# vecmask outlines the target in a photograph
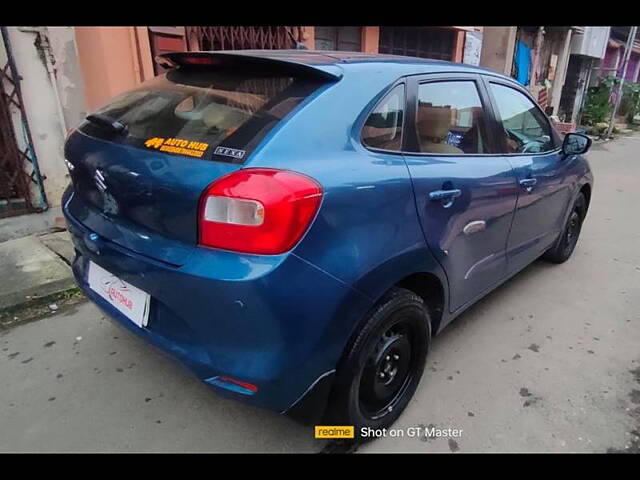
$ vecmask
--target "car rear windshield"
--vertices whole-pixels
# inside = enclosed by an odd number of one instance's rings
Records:
[[[140,87],[116,97],[89,117],[79,128],[84,134],[145,149],[209,160],[242,163],[269,131],[286,115],[325,81],[309,76],[298,76],[269,69],[249,69],[235,68],[215,71],[199,69],[184,70],[177,69],[143,83]],[[109,128],[108,122],[118,122],[119,129]]]

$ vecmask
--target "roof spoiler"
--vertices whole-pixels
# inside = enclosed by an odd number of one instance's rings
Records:
[[[314,65],[304,62],[304,56],[300,54],[300,61],[287,58],[279,58],[275,56],[263,55],[255,55],[238,51],[216,52],[172,52],[156,56],[155,60],[163,67],[167,69],[182,68],[194,68],[248,66],[278,66],[293,73],[304,74],[327,80],[335,81],[341,78],[342,74],[337,72],[329,65]]]

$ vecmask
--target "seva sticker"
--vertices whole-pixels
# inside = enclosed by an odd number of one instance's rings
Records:
[[[170,138],[154,137],[145,141],[144,144],[147,148],[154,148],[164,152],[201,158],[209,146],[208,143],[193,141],[177,138]]]

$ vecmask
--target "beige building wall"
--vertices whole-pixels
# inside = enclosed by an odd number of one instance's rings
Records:
[[[517,27],[511,26],[505,27],[484,27],[483,31],[482,48],[481,52],[480,65],[506,75],[510,75],[512,67],[517,31]]]

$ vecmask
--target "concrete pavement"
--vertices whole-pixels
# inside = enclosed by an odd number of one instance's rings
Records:
[[[272,413],[248,407],[218,396],[188,372],[154,348],[108,320],[91,303],[84,303],[71,310],[0,333],[0,433],[0,452],[264,452],[315,451],[312,429],[305,429],[287,419]]]
[[[435,339],[424,376],[414,399],[393,428],[398,431],[417,426],[463,429],[462,435],[457,439],[401,437],[383,437],[360,447],[359,452],[591,452],[640,451],[640,227],[638,223],[640,164],[640,135],[596,145],[589,157],[596,178],[591,207],[573,258],[561,266],[536,262],[463,315]],[[222,399],[159,352],[102,317],[93,305],[86,303],[42,320],[0,332],[0,451],[117,451],[302,452],[319,451],[327,443],[313,439],[313,431],[274,414]]]
[[[75,286],[71,270],[65,257],[72,255],[73,248],[66,232],[56,232],[41,236],[35,235],[20,238],[0,243],[0,312],[6,309],[11,309],[29,302],[33,299],[50,296],[54,294],[63,292]],[[53,248],[47,246],[42,240],[49,243]],[[62,252],[57,254],[56,249]]]

